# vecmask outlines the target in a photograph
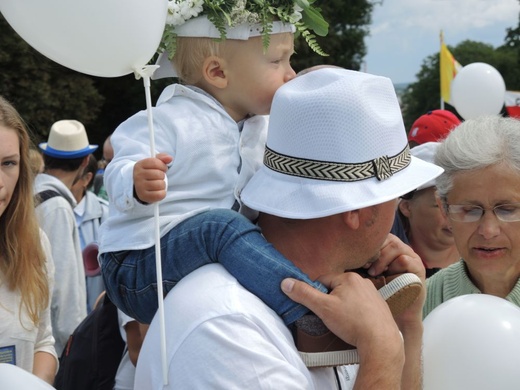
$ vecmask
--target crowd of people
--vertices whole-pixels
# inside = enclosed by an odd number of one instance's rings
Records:
[[[331,66],[316,66],[296,74],[289,62],[294,50],[295,25],[283,16],[266,29],[249,21],[222,32],[205,13],[172,26],[165,47],[176,50],[165,62],[182,82],[166,87],[153,108],[157,155],[150,157],[148,114],[145,110],[127,119],[105,139],[100,162],[94,156],[99,146],[90,144],[85,126],[77,120],[60,120],[50,125],[48,140],[34,147],[25,123],[11,103],[0,96],[0,363],[14,364],[52,385],[62,352],[67,349],[71,334],[106,294],[118,309],[119,328],[126,347],[112,385],[113,389],[227,388],[339,389],[421,389],[423,318],[446,300],[465,294],[491,294],[520,305],[520,256],[516,242],[520,216],[520,120],[493,116],[462,121],[447,110],[428,111],[406,131],[394,86],[388,78]],[[157,284],[162,283],[167,338],[161,338]],[[156,250],[161,252],[163,280],[157,281]],[[154,243],[155,222],[160,230],[160,248]],[[159,220],[155,219],[154,204],[160,203]]]

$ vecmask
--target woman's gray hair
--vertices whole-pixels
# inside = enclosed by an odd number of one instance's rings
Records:
[[[440,198],[444,199],[452,188],[454,175],[461,172],[482,169],[496,164],[505,163],[520,173],[520,120],[512,118],[496,116],[486,116],[465,121],[455,128],[439,146],[435,155],[434,163],[444,168],[444,173],[436,179],[436,186]]]

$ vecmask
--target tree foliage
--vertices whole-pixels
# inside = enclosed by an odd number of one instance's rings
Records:
[[[359,70],[363,59],[366,54],[365,37],[368,36],[372,13],[375,2],[370,0],[323,0],[318,3],[325,18],[329,23],[329,34],[325,37],[317,37],[318,43],[329,56],[323,57],[314,53],[301,38],[296,39],[295,48],[296,53],[292,59],[294,70],[299,71],[312,66],[322,64],[330,64],[354,70]]]
[[[504,60],[504,71],[508,78],[506,81],[506,85],[511,85],[511,89],[520,90],[520,72],[518,71],[520,64],[520,13],[519,15],[519,21],[517,27],[508,28],[506,31],[506,36],[504,45],[498,49],[502,53],[508,58]]]
[[[57,120],[67,118],[75,118],[86,124],[95,122],[104,98],[95,87],[92,79],[61,66],[43,56],[34,50],[13,31],[4,18],[0,16],[0,67],[2,71],[0,75],[0,94],[13,103],[35,135],[35,142],[42,140],[48,133],[51,124]]]

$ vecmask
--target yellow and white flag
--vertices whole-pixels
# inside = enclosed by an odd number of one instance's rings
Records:
[[[462,68],[462,65],[458,62],[455,59],[444,43],[441,38],[440,65],[440,73],[441,95],[441,99],[445,102],[452,104],[451,101],[451,84],[458,71]]]

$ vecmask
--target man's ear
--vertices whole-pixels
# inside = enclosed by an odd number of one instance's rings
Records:
[[[227,87],[228,81],[226,74],[226,61],[222,57],[214,56],[210,56],[205,59],[202,69],[202,74],[205,81],[216,88],[221,89]]]
[[[410,201],[406,199],[401,199],[399,202],[398,207],[400,211],[405,217],[409,218],[411,213],[410,210]]]
[[[343,217],[343,221],[349,228],[353,230],[357,230],[359,228],[360,224],[360,210],[351,210],[353,211],[349,211],[342,213]]]

